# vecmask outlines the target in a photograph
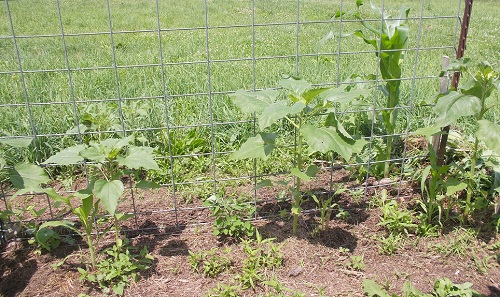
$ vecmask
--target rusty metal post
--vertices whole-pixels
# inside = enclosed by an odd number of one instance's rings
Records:
[[[462,20],[460,37],[457,51],[456,55],[456,59],[463,58],[466,47],[467,34],[468,32],[470,22],[470,18],[472,10],[473,0],[465,0],[465,5],[464,12]],[[442,165],[444,162],[444,158],[446,150],[448,135],[450,128],[451,127],[447,126],[442,128],[442,132],[437,150],[438,165]],[[460,72],[455,72],[452,79],[451,86],[453,89],[457,89],[459,81],[460,76]]]

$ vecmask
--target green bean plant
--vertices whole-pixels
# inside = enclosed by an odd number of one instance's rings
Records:
[[[307,153],[319,152],[324,153],[334,151],[346,161],[350,159],[353,154],[359,153],[367,142],[362,137],[349,135],[346,131],[337,117],[335,107],[344,108],[351,102],[368,94],[367,90],[347,84],[337,88],[313,88],[308,81],[292,78],[280,80],[280,85],[286,92],[286,98],[280,97],[280,92],[273,90],[265,90],[252,92],[238,91],[230,96],[233,103],[246,113],[255,114],[260,132],[256,135],[247,139],[237,151],[232,154],[231,159],[261,158],[266,161],[275,148],[279,148],[276,141],[277,133],[264,132],[277,122],[284,119],[294,127],[297,133],[295,153],[295,163],[290,173],[295,179],[295,186],[289,188],[292,194],[293,234],[297,234],[298,217],[301,211],[301,206],[303,199],[301,188],[302,181],[309,181],[320,169],[315,165],[306,166],[305,161]],[[326,114],[325,120],[316,125],[320,114]],[[272,185],[271,181],[265,180],[265,185]]]
[[[467,117],[472,118],[472,122],[475,127],[475,131],[472,137],[474,142],[471,150],[470,163],[468,168],[460,168],[461,173],[465,174],[464,181],[467,185],[467,191],[465,205],[462,218],[466,221],[474,207],[472,199],[473,195],[480,193],[481,185],[477,182],[476,171],[478,168],[478,162],[483,154],[480,144],[482,143],[491,151],[491,155],[500,156],[500,125],[487,119],[488,112],[500,105],[497,91],[500,85],[499,73],[495,71],[489,62],[482,62],[473,66],[471,60],[465,59],[453,62],[446,71],[459,71],[470,79],[459,88],[452,90],[446,94],[438,95],[435,100],[436,105],[433,110],[437,117],[435,121],[435,126],[442,127],[455,124],[459,119]],[[489,164],[495,172],[496,177],[500,171],[500,168],[492,158]],[[494,190],[498,193],[500,189],[498,185]],[[486,163],[489,160],[481,160]]]
[[[370,2],[371,9],[380,17],[380,22],[373,26],[361,16],[360,8],[363,4],[363,0],[356,0],[357,11],[351,14],[360,24],[371,33],[358,30],[351,34],[342,34],[343,36],[352,35],[362,38],[364,42],[372,46],[378,59],[379,68],[382,78],[385,82],[385,85],[377,86],[386,98],[384,109],[381,111],[384,126],[387,134],[385,152],[384,177],[389,177],[391,165],[390,162],[396,126],[398,111],[397,107],[400,101],[400,90],[402,74],[402,64],[409,37],[409,27],[407,21],[410,9],[406,7],[401,8],[398,15],[393,17],[388,14]],[[349,16],[346,12],[337,11],[334,17]],[[332,38],[337,35],[332,30],[323,40]]]

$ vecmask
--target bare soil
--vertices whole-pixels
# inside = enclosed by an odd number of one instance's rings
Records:
[[[278,215],[281,210],[289,208],[289,203],[275,199],[281,190],[259,189],[258,218],[253,221],[264,238],[276,238],[276,243],[282,244],[281,252],[285,255],[282,268],[269,271],[263,277],[269,279],[275,276],[288,290],[287,296],[293,296],[291,292],[300,292],[307,296],[363,296],[362,280],[373,279],[393,292],[400,293],[404,282],[409,281],[421,291],[430,292],[436,279],[446,277],[457,283],[472,282],[475,290],[489,297],[500,296],[500,268],[490,247],[500,241],[500,237],[480,224],[476,225],[477,235],[459,247],[460,230],[449,226],[439,237],[421,238],[412,235],[405,237],[403,246],[392,255],[381,254],[379,250],[380,244],[375,238],[387,235],[387,231],[378,224],[381,211],[369,205],[370,198],[375,194],[376,189],[370,189],[361,197],[354,197],[348,192],[339,196],[337,203],[351,215],[346,219],[333,218],[325,236],[312,235],[320,216],[311,202],[306,202],[304,208],[309,210],[302,213],[297,237],[292,237],[291,220]],[[147,192],[132,203],[123,202],[120,206],[124,212],[134,208],[139,214],[123,226],[124,234],[138,247],[146,245],[155,258],[153,266],[142,274],[138,282],[126,289],[124,296],[203,296],[219,283],[229,284],[240,271],[245,256],[240,245],[222,242],[212,232],[210,211],[201,207],[202,200],[196,199],[176,214],[170,211],[152,211],[159,209],[169,209],[173,200],[167,190]],[[61,268],[54,270],[50,266],[68,255],[86,250],[84,244],[62,246],[51,253],[36,254],[33,247],[24,240],[13,240],[0,257],[0,296],[77,296],[82,293],[92,296],[103,296],[102,292],[92,284],[80,282],[77,268],[82,266],[77,260],[70,260]],[[230,256],[234,264],[232,269],[214,278],[206,277],[193,271],[188,262],[188,251],[209,250],[214,247],[222,249],[231,248]],[[347,171],[337,171],[333,175],[325,171],[305,187],[316,193],[327,192],[330,184],[342,184],[351,188]],[[383,186],[404,205],[410,205],[420,195],[411,183],[405,183],[398,193],[397,185],[388,185],[372,180],[370,184]],[[269,292],[269,287],[262,285],[242,292],[242,296],[262,296]],[[363,257],[364,269],[356,270],[349,264],[353,255]],[[252,192],[251,186],[241,186],[233,192]],[[43,205],[45,197],[32,198],[31,203]],[[100,242],[99,249],[113,242],[111,238]],[[53,212],[65,210],[53,208]]]

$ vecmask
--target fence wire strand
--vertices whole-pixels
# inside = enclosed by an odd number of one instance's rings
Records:
[[[27,31],[20,28],[14,13],[23,13],[11,8],[18,3],[4,0],[9,32],[0,31],[0,42],[12,42],[12,56],[16,66],[0,67],[0,80],[19,76],[19,87],[12,86],[12,101],[0,100],[0,113],[7,114],[12,110],[22,110],[22,121],[27,123],[26,133],[0,133],[0,140],[32,138],[35,158],[31,161],[42,163],[46,157],[45,146],[48,142],[65,144],[65,138],[75,138],[77,143],[83,144],[86,137],[106,137],[118,133],[123,137],[136,133],[164,134],[162,153],[156,159],[165,163],[164,180],[158,194],[162,199],[172,201],[156,209],[141,209],[141,196],[133,190],[132,177],[127,182],[132,205],[129,211],[135,215],[135,228],[149,230],[150,226],[141,226],[137,217],[150,215],[173,216],[172,222],[176,228],[187,224],[205,223],[180,221],[180,212],[204,210],[202,206],[185,204],[186,194],[183,189],[188,186],[202,187],[210,183],[210,193],[218,194],[226,182],[249,182],[251,186],[252,203],[256,206],[267,198],[258,197],[257,182],[265,178],[280,178],[289,171],[289,167],[271,172],[265,172],[262,161],[254,160],[246,174],[227,176],[221,168],[228,165],[221,159],[235,151],[226,147],[218,139],[220,131],[231,133],[228,127],[248,127],[254,134],[258,132],[256,115],[246,119],[222,118],[217,114],[227,97],[238,89],[259,90],[278,89],[267,76],[276,65],[277,71],[291,71],[277,75],[302,76],[307,66],[302,65],[309,60],[320,69],[322,59],[332,64],[328,70],[335,74],[325,79],[326,74],[312,83],[316,87],[340,86],[345,83],[344,63],[369,55],[375,60],[375,53],[380,57],[381,52],[364,47],[343,49],[349,27],[358,21],[344,17],[348,4],[342,0],[332,6],[332,14],[339,8],[341,13],[337,19],[309,20],[305,6],[309,0],[290,1],[296,8],[289,20],[280,19],[277,13],[274,19],[264,21],[258,18],[262,3],[256,0],[247,1],[250,11],[246,12],[249,21],[232,24],[218,24],[212,20],[214,1],[203,0],[203,19],[191,27],[177,24],[171,27],[164,20],[163,1],[154,0],[154,24],[153,28],[125,29],[116,26],[115,6],[109,0],[105,1],[107,27],[92,32],[75,32],[66,21],[64,6],[68,3],[63,0],[53,2],[57,20],[57,32]],[[417,103],[419,83],[435,80],[438,76],[420,73],[419,64],[424,54],[434,52],[452,52],[456,49],[460,24],[461,0],[456,1],[456,14],[428,16],[424,14],[426,1],[420,0],[419,11],[413,12],[407,20],[416,24],[412,31],[412,42],[406,53],[411,59],[410,75],[400,80],[408,85],[408,101],[395,108],[406,113],[404,127],[391,134],[381,134],[376,131],[377,112],[388,109],[380,107],[381,93],[375,89],[369,108],[337,112],[337,116],[365,113],[371,114],[370,135],[366,136],[368,157],[375,152],[374,142],[392,137],[401,137],[406,144],[413,134],[411,122],[416,112],[425,107]],[[139,36],[141,34],[154,36],[154,61],[131,61],[122,59],[119,38],[126,36]],[[71,39],[85,41],[87,37],[103,38],[108,36],[110,64],[89,60],[84,63],[76,59]],[[84,107],[103,109],[115,103],[120,129],[106,129],[95,131],[82,131]],[[42,53],[50,39],[60,39],[61,65],[54,63],[33,65],[33,60],[42,56],[29,57],[21,42],[40,42]],[[335,191],[334,169],[366,166],[365,183],[355,188],[362,189],[366,199],[370,189],[378,187],[368,184],[370,168],[383,162],[372,159],[345,164],[337,163],[332,153],[328,156],[323,169],[329,170],[329,192]],[[425,21],[455,21],[454,27],[449,30],[454,39],[450,43],[426,44],[423,40]],[[217,52],[225,46],[211,34],[225,29],[246,34],[248,43],[232,56],[224,56]],[[44,109],[56,108],[61,112],[66,107],[75,127],[72,131],[48,131],[43,127]],[[339,33],[330,47],[334,50],[312,52],[309,40],[303,41],[312,26],[324,26],[325,33],[332,28]],[[178,152],[176,133],[204,128],[207,150]],[[182,46],[179,40],[169,40],[175,33],[200,33],[200,52],[194,57],[186,53],[186,57],[176,59],[171,49]],[[60,90],[53,90],[53,97],[33,93],[35,76],[48,76],[63,74],[68,84]],[[135,70],[155,71],[156,76],[151,77],[151,91],[135,94],[136,90],[130,91],[126,86],[133,81],[123,77],[132,76]],[[161,119],[153,121],[151,113],[148,122],[135,121],[138,113],[127,114],[127,106],[134,103],[147,103],[161,110]],[[267,52],[261,48],[273,31],[288,28],[293,45],[279,44],[281,51]],[[407,163],[424,156],[409,154],[407,145],[403,145],[401,157],[392,157],[390,161],[400,165],[399,178],[393,185],[398,189],[398,198],[405,183],[404,177]],[[227,87],[219,81],[218,69],[245,71],[239,87]],[[87,97],[85,91],[93,87],[93,80],[84,77],[96,77],[107,71],[113,76],[112,86]],[[198,176],[177,172],[178,167],[185,166],[186,160],[206,160],[209,164],[203,173]],[[0,210],[9,208],[12,191],[4,184],[0,184],[0,192],[3,202]],[[191,119],[178,111],[177,105],[190,104],[188,108],[206,108]],[[92,163],[84,162],[76,165],[88,186],[90,180]],[[178,84],[194,84],[177,91],[175,67],[179,67],[188,77]],[[59,215],[47,195],[44,196],[50,214],[44,219],[55,219]],[[360,82],[380,84],[384,81],[377,66],[374,79]],[[398,5],[397,1],[381,0],[381,10]],[[298,144],[294,133],[294,142],[283,147],[293,151]],[[63,118],[55,118],[55,125],[63,128]],[[367,18],[366,22],[378,22],[385,17]],[[256,211],[254,219],[263,217]],[[74,189],[65,191],[61,188],[60,192],[71,193]],[[131,127],[128,117],[134,118]],[[50,171],[54,166],[46,165]]]

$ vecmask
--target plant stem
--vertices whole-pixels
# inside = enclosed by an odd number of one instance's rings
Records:
[[[390,173],[390,162],[392,150],[393,136],[388,136],[387,140],[386,151],[386,160],[384,166],[384,177],[387,178],[389,177]]]
[[[96,266],[95,249],[93,244],[92,241],[91,233],[87,232],[86,234],[88,247],[89,247],[90,256],[91,260],[92,270],[94,270]]]
[[[119,226],[118,221],[116,217],[116,215],[114,215],[114,222],[115,236],[116,246],[119,252],[120,248],[121,250],[121,245],[119,235],[120,229],[119,231]]]
[[[301,179],[298,177],[296,177],[296,181],[295,190],[293,194],[294,198],[293,206],[292,206],[295,210],[293,213],[293,219],[292,232],[294,236],[297,234],[298,222],[298,216],[300,211],[301,197]],[[296,155],[297,161],[297,167],[301,172],[303,167],[302,150],[303,137],[300,131],[303,121],[301,116],[298,117],[299,120],[297,132],[298,134],[298,139]]]
[[[463,221],[467,221],[471,208],[471,200],[474,188],[473,183],[476,165],[479,140],[476,136],[473,150],[473,154],[471,160],[471,168],[469,174],[468,189],[466,199],[466,204],[465,209],[463,215]]]
[[[397,96],[397,91],[391,91],[390,91],[389,96],[388,105],[387,107],[390,108],[389,113],[389,125],[386,125],[386,129],[389,136],[387,137],[386,154],[386,160],[384,166],[384,178],[388,178],[390,174],[390,162],[392,150],[394,134],[396,122],[396,110],[394,109],[399,101],[398,94]],[[394,82],[395,86],[391,86],[389,82],[387,88],[391,90],[394,88],[397,90],[399,89],[399,81]]]

